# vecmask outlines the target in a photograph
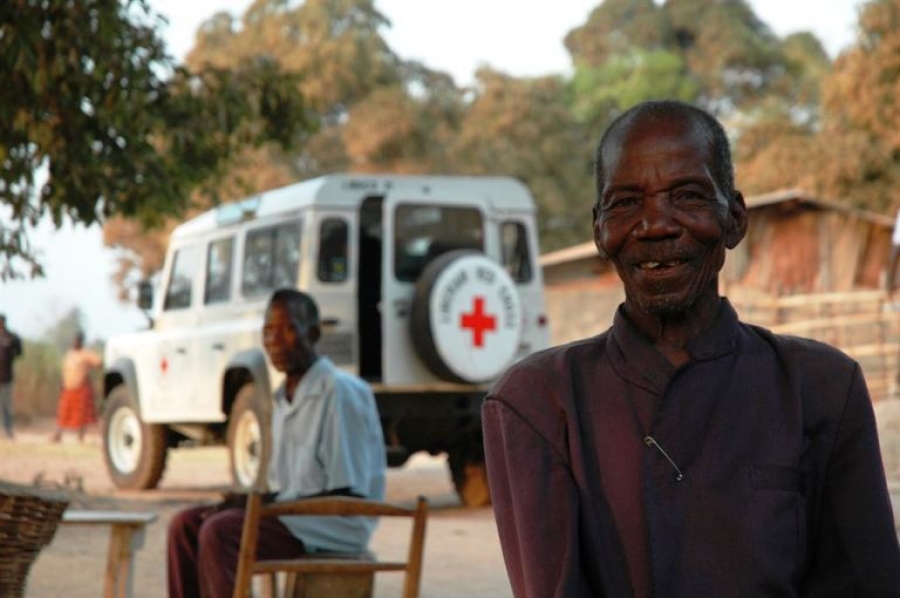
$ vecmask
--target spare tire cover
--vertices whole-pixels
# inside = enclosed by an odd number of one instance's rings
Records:
[[[521,333],[522,307],[515,284],[501,265],[477,252],[462,250],[441,255],[426,267],[417,283],[411,313],[411,331],[414,345],[419,355],[432,372],[444,379],[456,382],[479,383],[491,380],[500,374],[512,361],[518,350]]]

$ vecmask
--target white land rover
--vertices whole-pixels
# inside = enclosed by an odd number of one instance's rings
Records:
[[[222,443],[228,446],[233,484],[248,488],[262,478],[269,450],[268,413],[273,386],[280,378],[268,365],[261,343],[262,314],[272,290],[291,286],[312,294],[320,305],[323,333],[318,349],[338,366],[367,379],[375,392],[383,426],[389,464],[399,466],[414,452],[446,453],[455,486],[465,504],[483,504],[489,500],[484,479],[479,410],[487,385],[513,361],[549,344],[533,200],[525,186],[512,178],[498,177],[331,175],[284,187],[210,210],[180,225],[172,234],[161,279],[161,294],[155,302],[148,284],[141,289],[141,306],[151,310],[152,329],[109,339],[105,357],[103,439],[104,457],[113,482],[122,489],[155,488],[165,469],[168,448]]]

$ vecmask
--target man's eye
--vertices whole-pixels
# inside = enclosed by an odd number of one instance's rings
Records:
[[[609,200],[606,206],[606,210],[612,210],[623,209],[635,206],[640,202],[640,198],[636,196],[623,196],[621,197],[614,197]]]
[[[682,190],[678,190],[672,193],[672,199],[677,202],[698,201],[707,202],[710,198],[704,193],[698,190],[688,189],[684,189]]]

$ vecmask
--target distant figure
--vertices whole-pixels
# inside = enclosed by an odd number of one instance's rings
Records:
[[[0,409],[2,413],[4,430],[6,435],[10,439],[14,438],[13,422],[13,361],[23,353],[20,338],[6,327],[6,316],[0,313]]]
[[[102,366],[102,357],[97,353],[83,347],[84,335],[80,330],[74,337],[71,348],[67,352],[62,363],[62,389],[57,412],[57,428],[52,438],[52,442],[60,442],[63,429],[77,430],[79,441],[83,442],[87,425],[97,422],[93,388],[89,375],[90,371]]]
[[[898,209],[891,240],[891,248],[886,281],[886,288],[888,293],[892,294],[896,286],[896,273],[898,265],[900,261],[900,209]]]
[[[320,336],[318,307],[310,296],[289,288],[274,292],[267,307],[262,334],[264,348],[273,367],[286,376],[274,395],[271,419],[272,451],[268,466],[269,501],[289,501],[311,496],[346,495],[381,500],[385,490],[385,456],[383,434],[372,389],[361,379],[337,369],[327,357],[317,355],[315,346]],[[228,495],[219,504],[187,508],[174,516],[169,524],[167,546],[168,597],[173,598],[227,598],[233,595],[244,517],[245,495]],[[259,559],[294,558],[315,551],[358,552],[365,549],[376,523],[371,517],[324,518],[288,516],[260,521],[257,549]]]

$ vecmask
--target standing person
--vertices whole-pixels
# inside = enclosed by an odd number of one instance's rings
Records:
[[[97,419],[94,398],[93,384],[90,377],[90,371],[102,367],[102,357],[97,353],[84,347],[84,333],[80,331],[75,334],[70,348],[64,357],[62,365],[62,389],[57,410],[57,425],[56,430],[51,438],[52,442],[60,442],[63,430],[77,430],[79,442],[83,442],[87,426],[96,423]]]
[[[13,395],[13,376],[14,372],[13,361],[23,353],[21,341],[17,335],[7,328],[5,315],[0,313],[0,409],[2,413],[4,430],[7,437],[13,440],[14,436]]]
[[[727,249],[733,249],[746,234],[747,218],[743,196],[735,189],[728,140],[720,124],[706,112],[678,101],[640,103],[615,120],[605,132],[596,151],[594,237],[599,254],[613,263],[626,292],[610,329],[598,336],[534,354],[515,365],[494,385],[483,407],[487,467],[501,543],[514,594],[518,597],[879,596],[900,596],[900,558],[870,399],[858,364],[832,347],[811,340],[780,336],[740,321],[730,303],[718,294],[718,277]]]
[[[360,379],[336,369],[328,358],[317,355],[315,345],[320,336],[318,308],[311,297],[293,289],[276,290],[269,302],[264,321],[263,344],[274,369],[285,374],[285,380],[275,393],[272,415],[272,453],[269,464],[268,485],[275,492],[268,498],[276,501],[326,495],[351,495],[380,501],[384,498],[386,461],[383,435],[376,403],[370,387]],[[173,517],[168,530],[168,584],[170,597],[232,597],[244,518],[243,497],[232,497],[213,507],[201,506],[185,510]],[[365,549],[376,523],[371,517],[323,518],[294,516],[261,520],[257,553],[260,559],[295,558],[313,550],[357,552]]]

